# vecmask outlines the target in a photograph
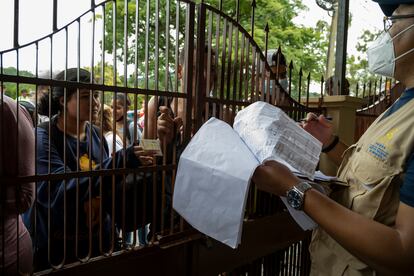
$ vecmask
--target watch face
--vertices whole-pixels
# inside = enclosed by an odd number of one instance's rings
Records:
[[[287,194],[287,200],[290,206],[291,206],[296,209],[300,209],[300,208],[302,205],[302,197],[298,192],[294,190],[289,190]]]

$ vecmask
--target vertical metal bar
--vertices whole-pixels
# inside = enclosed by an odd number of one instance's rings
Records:
[[[321,85],[320,83],[321,88],[320,92],[321,96],[321,100],[323,103],[324,95],[324,77],[322,74],[321,79]]]
[[[258,99],[258,97],[263,90],[260,90],[260,80],[262,72],[262,65],[260,57],[260,49],[257,49],[256,47],[256,60],[255,60],[257,68],[257,73],[255,81],[255,86],[256,86],[255,90],[256,94],[255,95],[255,99],[253,100],[257,101]]]
[[[374,83],[373,98],[373,104],[375,104],[376,100],[377,85],[377,80],[375,80]]]
[[[366,83],[364,81],[363,88],[363,93],[362,97],[365,98],[366,87]]]
[[[106,9],[105,10],[106,5],[102,5],[102,19],[101,54],[102,57],[101,62],[101,72],[100,70],[101,78],[100,82],[103,86],[105,83],[105,29],[106,17],[105,13]],[[101,108],[100,121],[101,129],[100,138],[102,142],[103,140],[103,112],[104,114],[103,105],[105,102],[104,90],[100,90],[100,97],[102,105]],[[100,218],[99,229],[99,250],[101,254],[104,254],[103,241],[103,223]],[[99,195],[102,200],[103,197],[103,178],[102,174],[99,178]],[[100,154],[101,158],[100,163],[104,162],[103,161],[104,148],[103,145],[105,143],[100,143]],[[100,210],[100,217],[103,218],[103,202],[101,199]],[[111,244],[113,244],[114,237],[112,236],[113,234],[111,232]],[[114,217],[112,213],[111,221],[114,221]]]
[[[269,27],[268,23],[267,21],[265,28],[265,61],[267,62],[268,47],[268,43]]]
[[[262,61],[260,57],[262,56],[258,55],[258,59],[260,74],[259,72],[260,78],[258,78],[260,82],[259,83],[260,86],[258,90],[257,91],[261,93],[260,96],[260,100],[263,101],[265,100],[265,96],[266,92],[265,89],[266,71],[265,65],[266,61]]]
[[[302,83],[302,77],[303,75],[302,66],[299,71],[299,77],[298,92],[298,102],[300,105],[301,101],[301,97]]]
[[[212,56],[213,58],[211,44],[212,46],[212,38],[213,18],[212,13],[213,12],[209,11],[209,16],[207,32],[207,67],[206,82],[206,86],[205,97],[209,97],[212,96],[211,89],[212,91],[211,83],[212,77],[213,79],[213,86],[215,85],[214,80],[216,75],[212,75],[211,72],[212,66],[214,66],[214,71],[212,72],[216,73],[216,69],[215,64],[212,64]],[[208,100],[204,100],[205,110],[205,121],[207,121],[209,116],[209,110],[210,106]],[[215,116],[214,112],[212,116]]]
[[[244,35],[244,40],[245,40],[247,45],[246,50],[246,55],[245,69],[244,67],[245,73],[245,82],[244,86],[245,90],[245,96],[244,100],[247,101],[248,101],[249,97],[249,72],[251,72],[250,77],[253,78],[253,74],[252,76],[253,71],[251,70],[250,69],[250,42],[249,38]]]
[[[57,29],[57,9],[58,11],[57,4],[57,0],[53,0],[53,31],[54,33]]]
[[[38,195],[37,190],[38,186],[38,182],[36,180],[35,185],[35,191],[33,207],[31,208],[34,208],[33,224],[33,228],[34,234],[32,238],[33,240],[33,248],[37,248],[38,244],[37,233],[37,207]],[[37,126],[38,124],[38,105],[39,101],[38,96],[38,89],[39,91],[38,85],[36,85],[35,102],[35,126],[34,130],[35,136],[34,134],[35,141],[34,139],[35,159],[37,162],[38,158],[38,153],[37,149],[38,136],[37,138],[38,130]],[[39,76],[38,71],[39,73],[39,51],[38,42],[36,42],[35,45],[36,48],[35,61],[36,70],[35,68],[36,76],[37,80]],[[36,161],[34,165],[35,170],[34,170],[36,174],[38,171],[38,165]],[[1,126],[1,121],[0,124]]]
[[[170,34],[169,36],[170,26],[170,0],[166,0],[166,16],[165,35],[165,67],[165,91],[169,91],[169,81],[168,83],[170,73],[169,72],[169,40]]]
[[[135,0],[135,47],[134,76],[134,88],[138,88],[138,84],[139,68],[138,64],[139,60],[139,46],[138,48],[139,42],[139,1]],[[138,96],[135,92],[134,97],[134,132],[133,136],[134,142],[138,142],[137,132],[136,127],[137,129],[137,123],[138,118],[137,114],[138,104]],[[137,205],[137,185],[134,185],[134,205],[133,216],[134,228],[132,229],[137,229],[137,212],[139,209]],[[145,221],[146,206],[144,204],[142,208],[142,213],[143,221]],[[134,235],[133,244],[135,245],[139,239],[136,235],[136,231],[134,231]],[[138,184],[137,181],[138,181],[136,172],[134,172],[134,183]],[[143,224],[144,234],[145,232],[145,225]],[[143,185],[143,183],[140,184]]]
[[[195,12],[195,3],[187,3],[186,28],[186,46],[187,44],[186,51],[187,49],[186,55],[187,59],[186,60],[185,68],[188,68],[185,71],[185,84],[187,89],[185,91],[187,92],[186,97],[187,97],[186,116],[186,127],[184,131],[184,135],[185,143],[187,143],[191,137],[192,123],[192,106],[193,98],[192,100],[193,80],[193,70],[187,70],[193,67],[194,53],[194,34]]]
[[[306,106],[308,109],[309,105],[309,95],[310,83],[311,75],[309,71],[307,79],[307,90],[306,94],[307,92],[306,97]]]
[[[179,59],[179,40],[180,32],[179,34],[180,27],[179,29],[180,23],[180,6],[178,0],[176,3],[176,14],[175,31],[176,29],[175,38],[175,80],[174,91],[178,92],[178,77]],[[179,104],[174,105],[177,107],[178,105]],[[173,112],[176,114],[176,111]]]
[[[50,227],[51,223],[51,200],[50,196],[51,192],[51,184],[49,179],[48,181],[48,188],[47,186],[48,194],[48,211],[47,209],[48,214],[48,218],[47,225],[48,233],[51,233]],[[49,124],[48,129],[48,174],[52,173],[51,172],[51,134],[50,136],[51,130],[51,124]],[[51,252],[50,254],[51,248],[51,238],[49,234],[48,235],[48,258],[49,264],[51,264],[52,266],[51,259]],[[48,96],[49,105],[48,103],[49,108],[48,113],[50,119],[51,117],[52,93],[52,89],[49,93],[49,98]],[[51,70],[50,71],[50,78],[52,78],[52,70]],[[51,64],[50,66],[49,70],[51,68]]]
[[[213,96],[217,98],[217,89],[221,88],[222,79],[221,76],[221,66],[220,68],[219,63],[220,33],[220,27],[221,23],[219,14],[216,14],[216,21],[215,28],[216,26],[215,49],[215,56],[216,76],[216,80],[213,92]],[[217,104],[213,102],[213,113],[216,117],[216,112]],[[222,8],[222,1],[220,0],[220,11]],[[220,87],[219,84],[219,80],[220,82]]]
[[[66,144],[67,122],[67,90],[65,86],[64,91],[64,110],[63,114],[64,118],[64,135],[63,146],[64,144],[63,150],[64,172],[65,174],[66,172],[67,167],[66,158],[67,154],[66,149]],[[66,259],[67,243],[67,207],[66,209],[67,196],[66,192],[64,192],[64,259]],[[64,78],[65,82],[67,80],[68,58],[68,30],[69,29],[65,28],[65,69]],[[66,190],[67,184],[67,180],[65,179],[63,185],[64,183],[64,191],[67,191]]]
[[[359,84],[357,81],[356,86],[356,96],[358,99],[359,88]]]
[[[235,44],[233,68],[233,94],[232,99],[233,101],[237,100],[237,88],[238,84],[237,79],[237,69],[239,62],[238,63],[239,53],[239,30],[237,26],[235,26]],[[233,117],[233,115],[236,110],[236,105],[232,105],[231,112],[232,112],[231,117]]]
[[[239,65],[239,92],[238,99],[239,101],[243,101],[244,100],[243,97],[243,77],[247,78],[247,72],[243,73],[243,68],[245,60],[245,40],[246,40],[244,35],[242,32],[241,39],[241,59]]]
[[[252,64],[251,87],[250,92],[251,90],[250,101],[252,104],[255,100],[254,96],[255,94],[255,81],[257,77],[256,68],[256,46],[252,46]]]
[[[288,92],[289,96],[291,96],[292,80],[292,71],[294,67],[293,66],[293,62],[291,61],[289,65],[289,81]]]
[[[237,0],[236,11],[236,22],[239,23],[240,17],[240,0]]]
[[[204,75],[205,59],[205,33],[206,9],[204,4],[200,4],[198,7],[198,16],[197,20],[198,26],[197,34],[196,61],[197,64],[196,69],[196,83],[195,106],[195,132],[201,127],[202,121],[202,113],[205,100],[206,86]],[[207,55],[207,61],[211,57]],[[207,75],[211,74],[207,70]],[[209,67],[208,63],[206,67]],[[207,46],[210,48],[210,45]]]
[[[19,32],[19,0],[14,0],[14,13],[13,36],[13,42],[14,40],[13,46],[14,48],[18,48],[19,44],[19,38],[18,40]]]
[[[229,34],[228,36],[229,40],[228,53],[228,57],[227,72],[226,79],[227,83],[226,88],[226,100],[230,100],[230,90],[231,80],[232,72],[231,74],[232,66],[232,62],[233,34],[233,25],[230,21],[229,24]]]
[[[148,82],[149,66],[148,62],[149,56],[149,32],[150,24],[149,26],[150,7],[150,0],[147,0],[146,3],[146,22],[145,31],[146,29],[145,36],[145,83],[144,88],[147,89],[148,89]],[[146,102],[148,102],[148,95],[146,95]]]
[[[225,80],[225,76],[226,56],[227,36],[227,30],[228,24],[227,19],[224,19],[223,26],[224,27],[223,34],[223,44],[222,48],[221,67],[221,81],[220,86],[221,84],[220,91],[220,100],[223,101],[224,97],[224,92]],[[222,118],[223,118],[223,106],[221,103],[219,106],[219,117]]]
[[[19,82],[17,82],[16,85],[16,118],[16,141],[19,141],[19,119],[20,115],[19,102]],[[17,49],[16,52],[16,72],[18,78],[20,74],[19,70],[20,68],[19,61],[19,49]],[[17,144],[16,151],[16,162],[15,164],[16,168],[19,168],[19,164],[20,160],[19,155],[19,147]],[[19,215],[17,211],[16,213],[16,233],[20,233],[19,228]],[[16,264],[17,270],[19,270],[20,262],[20,254],[16,254]],[[20,240],[18,237],[16,240],[16,252],[20,252],[19,247],[20,249]],[[20,201],[16,200],[16,209],[19,210],[19,202]],[[19,188],[17,184],[15,187],[16,196],[18,194],[18,190]]]
[[[348,31],[349,6],[349,0],[338,1],[338,20],[337,31],[336,52],[336,56],[335,61],[336,59],[335,72],[335,79],[339,81],[339,89],[336,94],[338,95],[342,95],[346,94],[345,88],[345,84],[346,58]]]
[[[4,99],[4,92],[3,87],[4,83],[1,79],[0,82],[0,133],[4,133],[4,107],[3,103]],[[1,215],[0,219],[1,223],[0,232],[1,236],[2,252],[4,252],[5,244],[5,208],[1,208]],[[3,167],[5,163],[5,154],[2,152],[5,148],[5,142],[3,139],[3,135],[0,135],[0,175],[3,176],[4,174]],[[1,205],[5,204],[6,200],[6,194],[5,190],[7,186],[3,180],[0,184],[0,191],[1,191],[0,195]],[[5,269],[3,269],[5,266],[5,254],[1,254],[1,259],[2,275],[5,275]],[[0,74],[3,75],[3,55],[4,54],[0,53]],[[37,193],[35,193],[35,201],[37,198]],[[36,246],[36,239],[35,244]]]
[[[124,64],[123,81],[123,86],[127,88],[127,80],[128,72],[127,74],[128,54],[128,0],[124,0],[124,31],[123,29],[124,35],[124,55],[123,66]],[[122,226],[123,242],[125,246],[127,242],[126,239],[126,229],[125,227],[126,221],[126,175],[124,172],[122,175],[123,180],[122,183]],[[124,154],[126,151],[126,147],[129,142],[132,142],[126,140],[126,134],[129,130],[127,120],[127,100],[128,94],[124,92],[123,105],[124,106],[123,111],[123,137],[122,135],[123,142],[123,146]],[[126,153],[123,156],[123,168],[126,168]]]
[[[369,96],[368,103],[368,107],[371,103],[371,94],[372,90],[371,92],[372,86],[372,80],[369,81],[368,98]]]
[[[251,36],[254,40],[254,33],[255,17],[255,12],[256,4],[256,0],[252,0],[252,5],[251,3],[252,8],[251,23]]]
[[[117,58],[116,54],[117,48],[116,42],[117,38],[116,32],[117,28],[116,29],[117,10],[116,1],[111,1],[112,7],[112,42],[113,58],[112,56],[113,64],[113,70],[112,85],[117,86]],[[111,199],[112,207],[112,219],[116,214],[116,204],[115,200],[116,200],[115,194],[116,190],[116,184],[115,180],[116,180],[115,174],[112,174],[112,201]],[[111,228],[112,232],[112,246],[111,251],[115,249],[115,233],[116,235],[115,226],[115,220],[113,218]],[[113,154],[112,170],[115,170],[116,159],[117,159],[115,154]],[[114,105],[113,110],[113,118],[115,118],[115,111],[117,108],[117,101],[113,100]],[[113,149],[117,148],[115,144],[116,139],[114,134],[113,141]],[[115,90],[112,96],[112,99],[116,99],[117,91]],[[113,120],[113,130],[116,130],[116,122],[117,121]]]
[[[385,97],[385,88],[386,80],[385,78],[384,85],[384,90],[382,87],[382,76],[380,76],[379,85],[379,100],[381,100],[381,95],[382,93]]]

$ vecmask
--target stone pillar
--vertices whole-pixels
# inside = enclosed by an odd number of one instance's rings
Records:
[[[332,117],[332,121],[334,130],[334,134],[338,135],[341,141],[348,145],[355,143],[354,139],[356,116],[356,110],[362,107],[364,103],[363,99],[345,95],[337,95],[335,96],[325,96],[322,105],[322,107],[326,108],[326,115]],[[325,154],[322,154],[320,161],[320,170],[329,175],[336,175],[337,168],[329,159]],[[309,107],[317,107],[319,102],[319,98],[309,98]]]

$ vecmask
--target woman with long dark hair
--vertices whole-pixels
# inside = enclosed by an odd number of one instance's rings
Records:
[[[36,208],[32,208],[25,216],[25,222],[32,234],[35,246],[35,259],[36,269],[42,269],[49,266],[97,255],[112,249],[111,242],[118,237],[114,221],[120,217],[113,218],[113,212],[118,213],[122,206],[120,193],[122,184],[122,175],[100,177],[82,176],[68,179],[38,182]],[[45,94],[48,100],[43,99],[39,108],[40,113],[49,115],[51,121],[40,125],[37,129],[37,175],[56,174],[118,168],[123,168],[125,163],[127,168],[135,168],[139,166],[152,164],[151,152],[144,152],[138,145],[132,145],[124,150],[118,151],[111,157],[105,140],[101,135],[101,131],[90,123],[98,120],[101,107],[99,92],[86,89],[78,89],[71,86],[67,88],[61,87],[52,87],[51,95]],[[90,83],[90,73],[82,69],[72,68],[62,72],[56,76],[56,80],[63,80]],[[36,230],[34,226],[34,217],[36,217]],[[115,211],[112,205],[115,198]]]

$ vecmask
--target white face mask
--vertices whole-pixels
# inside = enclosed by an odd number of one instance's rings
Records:
[[[288,79],[286,78],[282,79],[279,79],[279,83],[283,89],[287,92],[288,92]]]
[[[380,35],[370,46],[367,50],[368,60],[368,64],[369,70],[373,73],[379,74],[388,77],[393,78],[395,73],[395,64],[397,60],[414,51],[414,48],[409,50],[400,56],[395,58],[393,40],[405,32],[414,27],[414,24],[412,24],[391,38],[389,32],[385,32]]]

